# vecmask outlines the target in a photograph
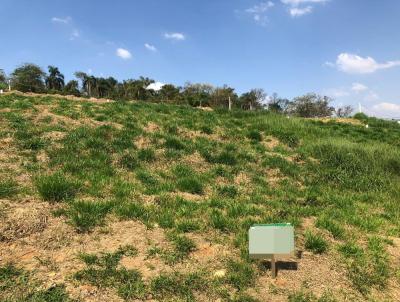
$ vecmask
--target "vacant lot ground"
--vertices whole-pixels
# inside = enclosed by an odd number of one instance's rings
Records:
[[[400,125],[372,119],[365,121],[306,120],[264,113],[211,111],[162,104],[102,102],[10,94],[0,97],[0,301],[321,301],[400,301]],[[290,222],[296,227],[297,257],[278,265],[280,269],[276,281],[270,278],[269,264],[250,260],[247,251],[247,231],[253,223]]]

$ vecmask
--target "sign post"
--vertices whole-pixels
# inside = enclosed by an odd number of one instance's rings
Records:
[[[253,225],[249,230],[249,254],[252,259],[271,259],[271,265],[272,277],[276,279],[276,257],[289,257],[294,255],[294,229],[292,225],[287,223],[282,223],[278,224],[261,224]]]

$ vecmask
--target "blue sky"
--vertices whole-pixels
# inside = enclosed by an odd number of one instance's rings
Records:
[[[400,0],[278,0],[265,1],[253,0],[148,0],[144,1],[128,0],[79,0],[0,0],[0,67],[9,73],[18,65],[24,62],[33,62],[45,68],[50,64],[58,66],[69,80],[75,71],[84,71],[99,76],[113,76],[120,80],[141,76],[148,76],[161,82],[182,85],[187,81],[210,83],[217,85],[227,84],[234,87],[241,93],[252,88],[263,88],[269,93],[277,92],[281,96],[291,98],[311,91],[335,97],[335,105],[350,104],[357,108],[360,102],[367,113],[387,117],[400,117]]]

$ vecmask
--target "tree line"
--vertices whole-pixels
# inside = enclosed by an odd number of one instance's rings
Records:
[[[120,100],[137,100],[153,102],[165,102],[179,104],[185,104],[195,107],[206,107],[249,110],[267,109],[274,112],[307,117],[326,117],[334,115],[342,117],[351,116],[353,109],[349,106],[341,107],[336,109],[330,105],[333,100],[329,97],[311,93],[290,100],[280,97],[275,93],[270,96],[262,89],[253,89],[240,95],[233,88],[226,85],[219,87],[202,83],[186,83],[182,88],[171,84],[165,84],[159,89],[151,89],[151,84],[156,84],[155,80],[145,77],[120,81],[112,77],[97,77],[81,71],[74,73],[76,79],[65,82],[64,76],[56,66],[48,66],[47,74],[41,67],[31,63],[26,63],[19,66],[8,76],[0,68],[0,89],[5,90],[9,88],[23,92],[58,94],[92,98],[102,98]]]

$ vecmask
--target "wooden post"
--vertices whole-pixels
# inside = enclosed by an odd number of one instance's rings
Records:
[[[276,276],[276,262],[275,255],[272,255],[271,262],[271,266],[272,278],[274,278],[275,280]]]
[[[231,111],[232,104],[230,95],[229,97],[229,101],[228,99],[229,103],[229,111]]]

